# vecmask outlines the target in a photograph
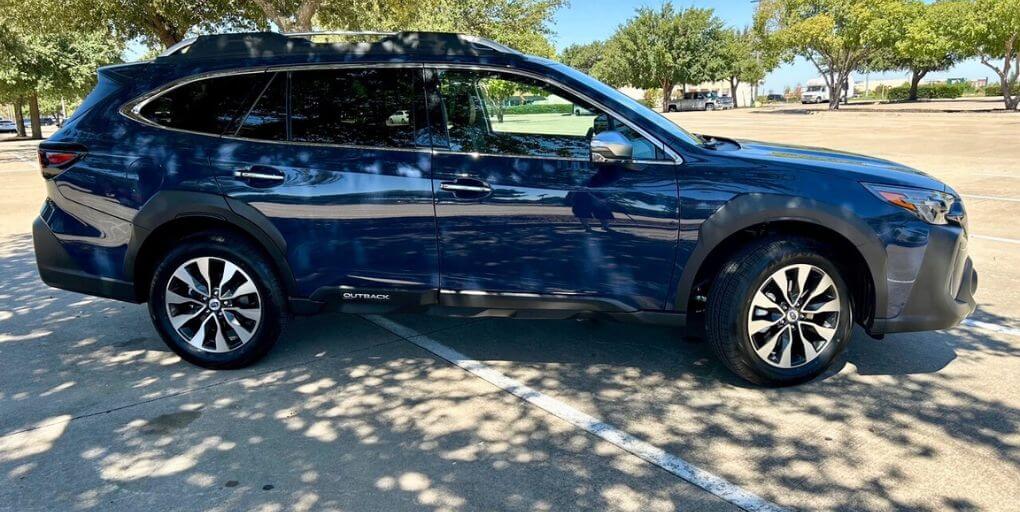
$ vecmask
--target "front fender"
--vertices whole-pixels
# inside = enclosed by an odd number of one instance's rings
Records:
[[[858,249],[869,268],[875,287],[875,311],[885,311],[887,294],[885,275],[886,254],[884,245],[875,232],[848,207],[841,207],[808,198],[778,194],[751,193],[738,196],[730,201],[710,216],[701,224],[697,243],[684,265],[675,290],[673,308],[678,312],[685,312],[699,271],[712,255],[712,251],[733,235],[750,228],[775,222],[792,221],[812,224],[832,230],[842,236]]]

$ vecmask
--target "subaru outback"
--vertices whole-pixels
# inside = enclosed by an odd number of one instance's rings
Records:
[[[100,68],[97,85],[63,127],[39,147],[39,162],[49,195],[33,228],[39,275],[53,287],[136,303],[147,303],[152,321],[166,344],[186,361],[209,368],[236,368],[251,364],[270,350],[290,317],[330,310],[362,314],[413,311],[456,316],[549,319],[595,317],[682,327],[704,338],[725,365],[742,378],[763,385],[786,385],[810,380],[829,366],[848,343],[855,323],[876,339],[888,333],[949,328],[973,311],[977,278],[967,251],[967,217],[959,195],[947,185],[911,168],[880,159],[840,152],[692,134],[618,91],[560,63],[525,55],[487,39],[451,34],[403,32],[343,43],[325,43],[310,35],[255,33],[203,36],[183,42],[153,60]],[[544,98],[538,106],[519,101],[523,96]],[[572,115],[578,106],[591,115]]]

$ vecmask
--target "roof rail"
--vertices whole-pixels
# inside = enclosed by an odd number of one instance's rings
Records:
[[[476,55],[487,53],[522,54],[518,51],[486,38],[451,33],[431,32],[337,31],[287,33],[269,32],[257,32],[204,35],[184,40],[172,46],[161,54],[160,58],[178,59],[267,58],[291,55],[324,54],[351,52],[361,54],[401,54],[412,53],[422,55]],[[312,42],[311,37],[328,35],[351,36],[378,36],[376,40],[366,42],[318,43]]]
[[[396,32],[366,30],[364,31],[318,31],[288,32],[282,34],[289,37],[301,37],[324,36],[334,35],[343,36],[390,36],[398,34]]]

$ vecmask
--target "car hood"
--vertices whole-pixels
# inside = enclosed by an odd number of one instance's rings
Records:
[[[739,148],[730,153],[739,158],[767,162],[789,164],[824,174],[838,174],[857,181],[889,184],[922,188],[951,192],[945,184],[923,172],[888,160],[851,153],[821,148],[765,143],[756,141],[738,140]]]

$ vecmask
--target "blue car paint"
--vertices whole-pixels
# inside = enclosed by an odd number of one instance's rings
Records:
[[[885,259],[871,264],[879,293],[877,318],[895,320],[908,300],[934,230],[958,240],[962,227],[929,225],[901,209],[877,199],[859,183],[868,182],[946,190],[947,186],[913,169],[884,160],[834,151],[741,141],[738,148],[709,148],[664,118],[578,72],[542,59],[520,56],[425,58],[410,54],[396,58],[402,63],[510,66],[545,77],[584,94],[634,123],[683,157],[682,164],[621,167],[569,161],[448,154],[424,146],[415,151],[342,149],[248,141],[179,132],[141,124],[116,112],[130,100],[179,79],[203,73],[250,67],[378,62],[373,56],[341,55],[137,64],[103,70],[97,90],[49,143],[73,142],[88,146],[88,155],[48,183],[49,207],[92,228],[50,221],[48,226],[83,273],[131,284],[133,277],[125,271],[136,216],[158,191],[177,190],[227,196],[248,204],[267,218],[283,237],[285,258],[295,279],[289,295],[304,299],[328,287],[477,290],[594,296],[616,301],[630,309],[685,312],[687,290],[676,283],[694,270],[687,264],[705,242],[701,226],[740,196],[808,198],[860,227],[860,246],[873,246]],[[462,200],[438,189],[438,183],[467,173],[493,185],[493,195],[479,200]],[[266,165],[286,175],[281,185],[264,189],[233,179],[233,171],[255,165]]]

